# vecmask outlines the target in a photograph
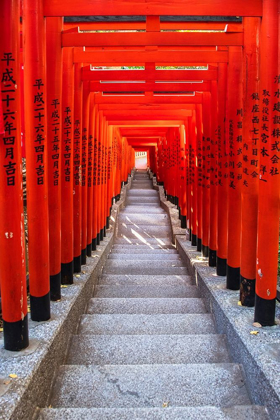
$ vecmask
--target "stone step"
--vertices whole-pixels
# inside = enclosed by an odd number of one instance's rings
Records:
[[[49,408],[41,409],[38,420],[202,420],[234,420],[269,420],[269,417],[264,407],[258,406],[251,406],[246,406],[218,407],[206,406],[186,407],[146,408],[59,408]]]
[[[165,404],[172,406],[193,406],[210,405],[226,407],[239,404],[246,405],[250,403],[239,365],[228,363],[199,364],[143,365],[113,365],[95,366],[65,365],[60,368],[51,399],[51,406],[56,407],[114,407],[118,408],[137,407],[161,407]]]
[[[183,266],[183,263],[179,261],[134,261],[112,260],[108,259],[105,266],[104,265],[103,274],[117,274],[156,275],[188,275],[187,268]]]
[[[170,238],[152,238],[148,237],[140,239],[138,238],[127,238],[127,239],[119,237],[120,238],[116,237],[114,239],[114,244],[117,245],[135,245],[149,248],[150,250],[150,247],[171,247],[171,249],[174,249],[174,246],[173,246]]]
[[[129,254],[127,255],[137,254],[135,255],[147,254],[149,251],[149,255],[155,255],[159,254],[170,255],[176,255],[178,254],[177,250],[171,247],[169,248],[164,247],[159,247],[155,249],[150,247],[135,245],[114,245],[112,248],[110,256],[111,255],[116,255],[114,254],[122,255]]]
[[[94,297],[101,298],[177,298],[200,297],[197,286],[193,285],[155,286],[147,285],[149,286],[137,285],[133,285],[129,284],[125,286],[121,285],[115,285],[112,284],[108,285],[96,285],[94,288]]]
[[[145,196],[132,196],[126,198],[126,204],[128,205],[135,204],[140,205],[138,204],[145,205],[150,204],[159,206],[159,200],[158,196],[151,196],[153,197]]]
[[[97,365],[116,364],[132,365],[149,364],[174,364],[205,363],[227,363],[231,361],[228,353],[225,336],[216,334],[211,334],[207,335],[152,335],[127,336],[129,335],[101,336],[86,335],[82,336],[73,336],[70,345],[70,350],[67,359],[66,364],[75,365],[88,365],[93,364]]]
[[[127,206],[134,206],[138,207],[139,206],[143,207],[147,207],[147,213],[151,212],[150,211],[150,207],[152,208],[159,209],[159,201],[153,201],[149,202],[142,200],[137,200],[137,201],[133,199],[126,199],[125,204]]]
[[[88,314],[145,314],[149,315],[154,314],[202,314],[206,313],[206,310],[203,299],[199,298],[132,298],[128,299],[124,298],[92,298],[89,303],[87,310]]]
[[[145,213],[143,214],[128,214],[121,212],[119,216],[118,221],[120,224],[133,225],[135,224],[139,226],[144,225],[154,225],[156,224],[158,226],[163,225],[171,227],[170,226],[170,222],[168,217],[167,214],[163,214],[149,215]]]
[[[154,276],[146,275],[132,275],[128,274],[124,275],[112,274],[102,275],[99,277],[98,284],[109,285],[115,284],[116,285],[122,285],[124,288],[128,285],[151,286],[157,286],[164,287],[168,286],[189,285],[193,285],[191,276],[185,275],[152,275]]]
[[[135,215],[140,214],[145,214],[149,215],[156,214],[166,214],[166,213],[162,208],[158,207],[150,207],[147,211],[147,206],[143,206],[139,205],[140,206],[132,205],[129,205],[125,206],[121,213],[122,214],[131,214],[131,213]]]
[[[127,225],[121,224],[118,226],[117,235],[119,237],[123,235],[124,235],[129,238],[139,238],[139,235],[144,238],[144,239],[148,237],[163,238],[169,238],[171,234],[171,232],[170,225],[164,226],[148,225],[139,225],[141,226],[133,225]]]
[[[216,333],[213,318],[211,314],[125,314],[87,314],[82,316],[79,331],[80,334],[97,334],[116,335],[125,334],[129,335],[156,334],[202,334]]]
[[[156,253],[156,254],[152,253],[148,254],[136,254],[132,253],[130,254],[126,253],[120,254],[121,253],[112,252],[108,255],[108,259],[121,260],[132,260],[136,261],[145,260],[152,260],[157,261],[161,260],[166,261],[176,261],[180,260],[181,262],[181,259],[179,255],[174,253],[168,254],[163,250],[161,251]]]
[[[127,197],[137,197],[141,196],[146,197],[157,197],[159,196],[158,191],[150,189],[151,190],[143,190],[139,188],[131,190],[129,190],[127,194]]]

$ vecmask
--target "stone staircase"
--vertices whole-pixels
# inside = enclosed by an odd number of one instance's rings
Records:
[[[184,264],[171,242],[171,230],[167,214],[160,207],[158,192],[153,189],[146,171],[137,171],[127,198],[127,205],[119,216],[117,236],[101,277],[88,306],[87,313],[82,316],[77,335],[73,336],[66,362],[60,369],[51,394],[50,407],[40,410],[38,419],[121,420],[143,419],[154,420],[218,419],[261,420],[269,418],[264,407],[252,405],[244,382],[241,366],[231,362],[224,336],[216,334],[212,315],[206,312],[204,304]]]

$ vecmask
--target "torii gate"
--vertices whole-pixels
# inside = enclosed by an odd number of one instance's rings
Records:
[[[255,319],[263,325],[274,325],[277,272],[279,209],[279,153],[280,93],[278,0],[230,1],[225,6],[223,0],[171,0],[162,4],[156,1],[40,0],[22,0],[22,47],[24,55],[24,95],[26,147],[31,317],[39,322],[50,318],[50,299],[60,300],[60,283],[73,283],[73,272],[79,272],[87,257],[105,235],[113,199],[118,200],[121,187],[134,165],[133,148],[149,147],[150,167],[164,187],[168,198],[179,207],[182,227],[188,222],[192,242],[217,270],[217,275],[227,275],[227,288],[240,289],[241,304],[251,306],[256,302]],[[1,290],[5,349],[18,350],[28,346],[28,337],[22,203],[20,129],[21,100],[23,96],[20,86],[20,0],[2,0],[0,12],[0,63],[4,134],[0,134],[0,248]],[[78,24],[62,21],[65,16],[92,16],[146,16],[146,22],[93,22]],[[241,16],[243,21],[211,22],[210,16]],[[179,16],[208,16],[208,22],[181,22]],[[143,70],[113,70],[93,68],[106,66],[143,66]],[[207,70],[161,69],[157,66],[206,66]],[[133,32],[95,32],[109,29],[113,31],[128,30]],[[168,16],[178,16],[178,22],[169,21]]]

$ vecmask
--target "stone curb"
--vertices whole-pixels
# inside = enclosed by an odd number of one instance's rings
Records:
[[[87,265],[82,266],[82,273],[74,275],[74,284],[61,289],[62,297],[61,302],[51,302],[51,319],[46,322],[39,323],[29,320],[30,346],[21,352],[14,352],[6,351],[3,347],[3,339],[0,338],[0,420],[31,420],[36,414],[36,407],[47,407],[50,390],[57,370],[65,359],[71,335],[76,333],[80,317],[84,313],[93,291],[111,248],[116,228],[116,223],[119,212],[124,206],[127,191],[131,185],[131,177],[129,177],[127,185],[122,188],[120,200],[113,205],[109,228],[106,236],[102,242],[87,260]],[[9,374],[15,374],[17,378],[11,378]]]
[[[207,259],[202,257],[186,238],[186,230],[180,228],[180,234],[178,227],[179,222],[178,213],[174,205],[166,201],[162,185],[157,187],[155,178],[153,178],[154,188],[159,190],[161,205],[167,212],[170,218],[175,245],[187,265],[189,272],[193,277],[205,302],[207,310],[213,314],[218,333],[226,335],[229,349],[233,361],[242,364],[247,387],[251,399],[254,404],[266,406],[272,420],[279,420],[280,412],[280,303],[276,303],[276,326],[259,328],[253,325],[254,319],[254,308],[243,307],[238,305],[239,297],[239,291],[227,290],[225,277],[217,276],[215,268],[209,267]]]

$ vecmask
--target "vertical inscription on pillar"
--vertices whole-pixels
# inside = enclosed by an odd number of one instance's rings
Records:
[[[16,124],[16,109],[15,94],[17,87],[16,80],[14,80],[14,72],[15,60],[11,52],[5,52],[1,60],[4,64],[1,79],[1,87],[3,111],[4,129],[3,143],[4,149],[4,157],[5,159],[2,172],[6,178],[7,186],[15,186],[15,175],[17,168],[16,162],[14,157],[15,153],[14,148],[16,140],[16,133],[17,129]]]
[[[63,147],[63,164],[64,178],[65,182],[70,182],[71,176],[71,152],[72,154],[71,145],[71,141],[72,119],[72,112],[70,107],[66,107],[64,111],[63,122],[63,143],[62,141]]]

